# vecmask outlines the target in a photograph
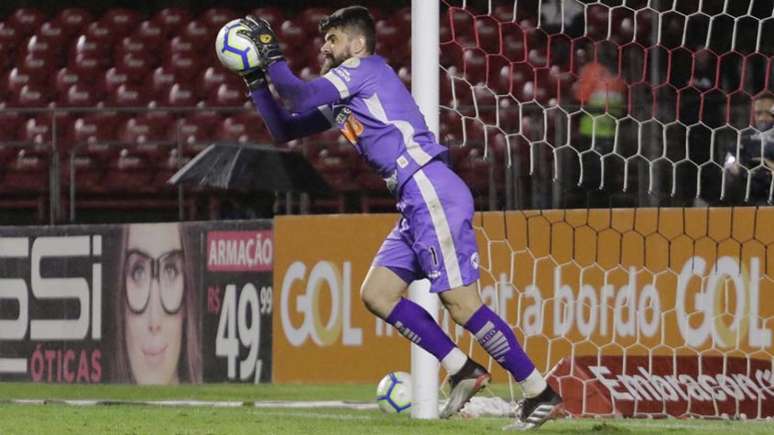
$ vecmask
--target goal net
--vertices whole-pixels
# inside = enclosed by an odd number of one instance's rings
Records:
[[[440,141],[450,146],[453,166],[490,207],[513,211],[478,214],[475,223],[481,250],[481,297],[509,322],[538,368],[565,397],[569,414],[580,416],[681,416],[756,418],[774,416],[773,346],[774,295],[774,213],[771,208],[687,208],[710,205],[761,205],[771,201],[774,145],[768,142],[771,125],[771,56],[774,50],[772,1],[572,0],[440,1]],[[474,358],[489,365],[497,383],[507,383],[512,401],[521,396],[518,386],[466,333],[442,313],[441,324]]]

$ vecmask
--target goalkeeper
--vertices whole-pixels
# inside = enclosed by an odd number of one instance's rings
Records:
[[[436,141],[411,95],[384,59],[374,54],[375,34],[373,18],[365,7],[353,6],[341,9],[321,20],[320,32],[324,35],[322,77],[309,81],[300,80],[290,71],[271,28],[265,20],[248,17],[243,21],[251,30],[245,33],[257,46],[261,67],[244,75],[254,103],[276,141],[286,141],[336,127],[383,178],[396,199],[401,218],[379,250],[361,288],[361,297],[367,308],[438,359],[449,374],[451,391],[448,403],[441,413],[441,418],[447,418],[459,411],[490,379],[490,374],[460,350],[423,308],[404,297],[409,282],[426,277],[454,320],[473,334],[485,350],[521,384],[526,398],[520,405],[519,417],[512,429],[530,429],[539,426],[559,412],[562,399],[549,386],[522,349],[509,325],[483,303],[477,290],[479,260],[472,222],[474,210],[472,196],[467,186],[445,163],[447,149]],[[266,76],[270,79],[288,110],[278,104],[267,87]]]

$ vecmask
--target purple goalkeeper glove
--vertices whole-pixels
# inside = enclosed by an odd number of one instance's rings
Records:
[[[283,53],[280,48],[275,34],[266,20],[248,15],[244,18],[240,20],[241,24],[249,28],[249,31],[240,31],[240,34],[251,40],[256,45],[259,63],[259,68],[265,71],[271,64],[284,59]]]

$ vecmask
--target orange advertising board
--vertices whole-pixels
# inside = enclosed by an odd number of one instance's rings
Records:
[[[480,291],[485,302],[502,315],[513,328],[540,370],[545,373],[566,356],[593,355],[724,355],[771,360],[774,323],[774,208],[667,209],[569,210],[478,213],[475,218],[481,261]],[[387,326],[376,321],[363,307],[358,295],[359,286],[379,245],[397,219],[396,215],[281,217],[275,223],[277,254],[275,259],[274,382],[308,381],[351,382],[372,382],[388,370],[408,369],[409,345]],[[441,322],[466,352],[471,352],[478,360],[488,361],[486,354],[461,328],[450,328],[448,317],[442,314]],[[508,379],[500,368],[493,367],[496,382]],[[337,296],[339,310],[332,310],[332,294]],[[339,290],[329,290],[328,282],[339,282]],[[340,293],[346,286],[349,298]]]

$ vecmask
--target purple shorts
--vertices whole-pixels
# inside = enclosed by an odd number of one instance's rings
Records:
[[[479,259],[475,235],[472,225],[474,209],[473,198],[467,185],[442,161],[433,161],[419,170],[404,184],[397,207],[403,216],[384,241],[375,258],[374,265],[389,268],[408,283],[414,280],[426,278],[431,281],[431,292],[439,292],[468,285],[479,279]]]

